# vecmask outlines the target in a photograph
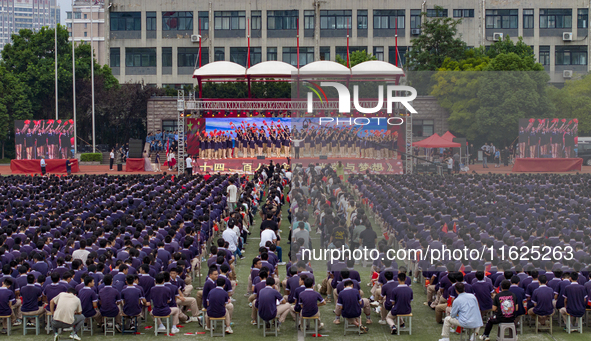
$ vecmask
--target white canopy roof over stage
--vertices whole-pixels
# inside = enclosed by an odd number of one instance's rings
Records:
[[[404,71],[400,68],[390,63],[376,60],[373,60],[360,63],[350,68],[333,61],[317,61],[304,65],[298,69],[290,64],[280,61],[268,61],[259,63],[247,69],[243,65],[228,61],[218,61],[209,63],[194,71],[193,77],[198,79],[231,78],[290,78],[295,75],[304,76],[325,76],[376,77],[390,78],[391,77],[399,77],[404,75]]]

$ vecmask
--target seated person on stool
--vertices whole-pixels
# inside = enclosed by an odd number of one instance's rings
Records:
[[[172,324],[171,333],[175,334],[181,331],[176,327],[179,323],[179,309],[176,307],[171,308],[168,303],[175,299],[174,293],[167,287],[164,284],[165,277],[163,273],[158,273],[155,277],[155,286],[150,289],[150,296],[152,300],[153,306],[151,313],[154,316],[166,317],[170,315],[172,318]],[[161,320],[158,329],[160,331],[167,331]]]
[[[266,287],[266,282],[268,278],[268,273],[266,268],[259,272],[259,277],[260,281],[257,282],[253,287],[253,292],[249,299],[251,305],[252,305],[251,322],[252,326],[257,324],[257,306],[258,306],[256,302],[258,297],[258,293],[264,288]],[[250,300],[252,297],[252,301]]]
[[[340,324],[340,317],[341,313],[347,321],[359,327],[364,334],[368,331],[367,327],[361,324],[361,318],[362,308],[367,317],[367,321],[371,322],[370,313],[371,315],[371,308],[367,299],[362,299],[358,290],[354,288],[353,280],[345,279],[344,282],[344,287],[338,297],[335,311],[336,317],[334,321],[335,324]]]
[[[398,286],[392,289],[392,292],[387,296],[391,296],[391,303],[393,305],[386,319],[387,322],[391,329],[391,334],[395,334],[397,331],[396,326],[396,322],[395,318],[399,315],[407,315],[412,313],[411,303],[413,299],[413,292],[411,288],[406,284],[407,277],[405,273],[398,273]],[[403,328],[405,324],[401,324],[401,328]]]
[[[231,302],[228,294],[224,288],[226,282],[224,278],[217,278],[216,287],[210,291],[209,291],[206,302],[207,306],[206,325],[205,329],[209,331],[211,327],[209,319],[212,318],[219,318],[224,317],[226,326],[225,331],[228,335],[233,333],[231,326],[231,319],[233,310],[233,306]]]
[[[301,312],[301,318],[312,317],[318,317],[319,321],[319,329],[323,329],[324,324],[320,322],[320,314],[317,306],[327,305],[325,301],[320,294],[313,289],[314,283],[314,279],[309,277],[304,280],[305,289],[299,295],[298,303],[295,308],[294,308],[296,312]]]
[[[382,325],[387,324],[386,318],[388,314],[392,308],[392,290],[398,286],[398,281],[393,279],[395,274],[391,271],[387,271],[383,274],[387,282],[381,286],[381,295],[383,299],[383,303],[382,307],[380,311],[380,315],[381,319],[377,322]]]
[[[123,316],[132,317],[139,316],[142,312],[142,306],[147,304],[143,290],[143,289],[133,282],[137,281],[136,280],[137,276],[131,275],[126,275],[126,282],[127,286],[121,291],[121,299],[123,303]]]
[[[84,280],[84,287],[78,292],[78,296],[81,302],[82,309],[82,313],[85,318],[93,318],[98,325],[102,327],[102,316],[98,310],[98,295],[95,289],[94,284],[94,278],[91,276],[86,276]]]
[[[38,305],[42,298],[42,287],[35,285],[35,276],[32,274],[27,274],[27,285],[20,288],[20,296],[22,297],[22,301],[21,311],[24,316],[37,316],[37,314],[42,322],[45,313],[45,309],[41,306]]]
[[[565,287],[564,291],[565,307],[561,308],[560,311],[566,325],[568,315],[575,317],[582,317],[586,314],[586,309],[587,293],[585,287],[578,283],[579,274],[573,271],[570,275],[571,284]],[[571,320],[571,324],[575,322],[572,318]]]
[[[11,316],[13,313],[13,307],[16,303],[16,298],[14,292],[10,289],[13,284],[13,280],[10,278],[5,278],[2,283],[2,287],[0,287],[0,316]],[[6,333],[7,325],[7,319],[2,319],[2,333]],[[8,321],[11,323],[11,320]]]
[[[189,319],[190,322],[194,322],[198,321],[198,317],[201,311],[198,308],[196,299],[192,297],[188,297],[184,295],[185,290],[182,286],[184,285],[184,281],[177,275],[183,271],[179,268],[172,268],[170,271],[170,282],[179,288],[179,295],[176,299],[177,306],[181,309],[184,307],[190,308],[192,316]]]
[[[290,304],[286,303],[286,299],[282,297],[280,293],[274,287],[276,281],[272,278],[266,278],[266,286],[260,290],[257,295],[257,299],[255,304],[259,315],[263,321],[270,321],[278,317],[277,328],[278,330],[280,326],[285,320],[290,311]],[[280,301],[279,305],[277,305],[276,301]]]
[[[490,282],[485,280],[484,271],[478,270],[475,274],[476,281],[472,285],[472,289],[477,299],[479,304],[480,310],[483,315],[489,312],[493,309],[493,302],[492,295],[494,294],[495,290],[493,286]]]
[[[521,303],[513,292],[509,291],[511,284],[508,280],[503,280],[501,283],[501,292],[497,294],[493,300],[493,305],[492,309],[493,313],[492,317],[488,319],[483,335],[479,338],[486,341],[491,340],[489,336],[494,324],[507,323],[514,323]]]
[[[528,310],[528,315],[533,316],[537,315],[540,316],[540,324],[545,325],[547,317],[551,317],[554,313],[554,308],[552,302],[554,295],[554,290],[546,285],[547,279],[545,275],[541,275],[538,279],[540,284],[538,288],[534,290],[531,298],[531,302],[535,305]]]
[[[50,311],[53,317],[52,323],[52,327],[54,334],[54,341],[59,340],[59,329],[72,328],[73,329],[69,337],[77,341],[82,339],[77,335],[83,326],[85,318],[82,314],[82,309],[80,299],[75,296],[75,288],[69,288],[67,292],[63,292],[54,297],[50,302]]]
[[[470,341],[474,340],[480,328],[483,324],[482,319],[478,305],[478,302],[475,296],[471,294],[465,293],[464,283],[459,282],[455,284],[454,288],[457,294],[457,298],[453,302],[451,311],[451,315],[445,318],[441,333],[442,337],[439,341],[449,341],[450,327],[458,327],[474,329],[474,334],[470,336]]]
[[[115,318],[115,322],[116,324],[115,328],[120,332],[119,324],[121,320],[121,313],[118,305],[121,300],[121,296],[119,292],[112,285],[113,275],[108,274],[103,277],[103,282],[105,285],[99,292],[100,313],[103,317],[111,318]]]

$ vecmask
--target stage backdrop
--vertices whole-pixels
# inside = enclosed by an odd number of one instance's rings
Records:
[[[577,158],[578,132],[578,119],[552,118],[547,118],[541,119],[535,118],[525,119],[519,119],[519,129],[518,158]]]
[[[73,139],[73,120],[19,120],[15,121],[15,136],[16,160],[35,159],[39,159],[43,156],[47,159],[64,159],[73,157],[72,147],[74,142]]]

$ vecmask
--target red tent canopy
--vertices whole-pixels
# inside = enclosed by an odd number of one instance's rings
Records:
[[[458,148],[462,145],[460,143],[452,142],[444,139],[436,133],[431,136],[423,140],[417,142],[413,142],[413,146],[421,147],[426,148],[451,148],[453,147]]]
[[[453,140],[455,137],[453,134],[448,131],[446,133],[441,136],[441,138],[442,138],[448,141],[453,142]]]

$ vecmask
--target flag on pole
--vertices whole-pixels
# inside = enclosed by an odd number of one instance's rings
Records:
[[[444,223],[442,230],[444,233],[448,233],[448,227],[446,223]]]
[[[457,224],[458,223],[454,222],[453,227],[453,232],[456,233],[457,233]]]

